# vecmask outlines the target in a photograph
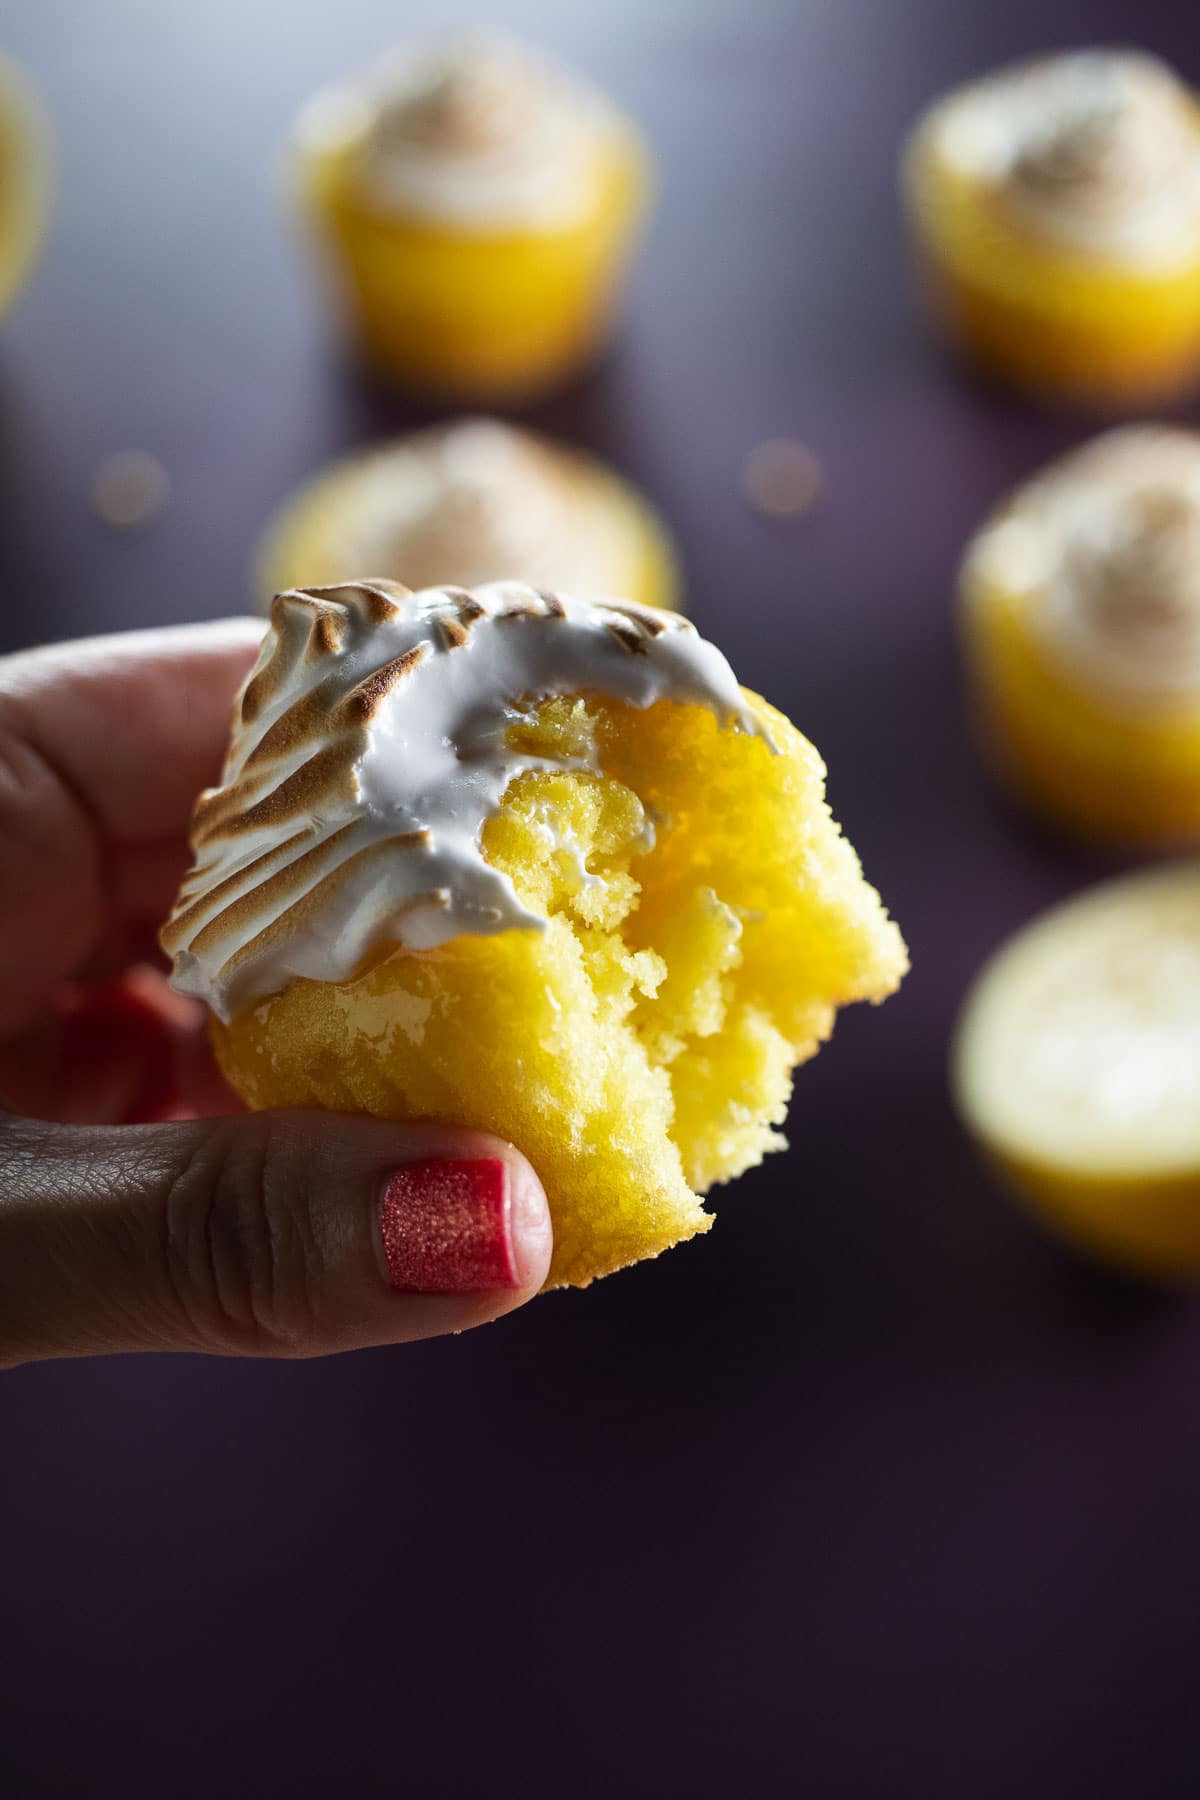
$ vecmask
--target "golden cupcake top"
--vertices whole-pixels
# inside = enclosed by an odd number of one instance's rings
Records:
[[[1019,491],[974,542],[966,563],[968,593],[1003,592],[1020,604],[1027,627],[1048,658],[1070,679],[1097,690],[1116,703],[1151,704],[1200,696],[1200,434],[1176,428],[1142,426],[1116,429],[1063,459]]]
[[[946,166],[980,185],[1010,225],[1052,245],[1105,260],[1160,268],[1200,256],[1200,118],[1191,93],[1163,62],[1135,51],[1087,50],[1016,64],[953,94],[935,108],[926,124],[927,140]]]
[[[513,778],[526,769],[592,766],[583,742],[561,764],[522,749],[513,732],[530,703],[557,695],[596,693],[643,709],[662,699],[702,705],[745,732],[763,736],[723,655],[679,615],[645,607],[574,599],[513,582],[411,593],[395,583],[360,582],[277,595],[261,653],[236,705],[231,745],[220,786],[201,795],[192,824],[194,864],[161,940],[174,961],[174,984],[228,1018],[251,999],[277,991],[297,976],[332,982],[348,979],[385,948],[429,949],[465,933],[486,934],[544,923],[522,905],[508,876],[485,862],[479,838]]]
[[[608,484],[598,491],[594,465],[531,434],[490,419],[474,418],[435,427],[384,445],[333,469],[300,501],[319,499],[324,508],[319,541],[308,550],[321,564],[321,578],[348,570],[367,570],[399,579],[415,590],[450,581],[465,587],[517,575],[526,581],[586,595],[623,592],[629,563],[628,524],[614,513]]]
[[[380,210],[478,229],[556,230],[574,223],[594,206],[602,178],[601,155],[624,126],[615,110],[590,83],[553,58],[502,36],[471,35],[406,46],[386,56],[357,80],[317,97],[302,120],[302,140],[325,145],[353,144],[353,177],[360,199]]]

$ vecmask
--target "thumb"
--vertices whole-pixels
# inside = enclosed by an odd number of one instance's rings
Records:
[[[0,1368],[36,1358],[145,1350],[304,1357],[458,1331],[501,1315],[537,1293],[550,1265],[551,1227],[543,1188],[525,1158],[496,1138],[450,1127],[396,1124],[336,1113],[279,1112],[147,1127],[79,1128],[0,1118]]]

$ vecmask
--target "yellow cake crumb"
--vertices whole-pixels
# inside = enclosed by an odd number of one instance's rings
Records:
[[[823,801],[824,766],[813,747],[774,709],[751,694],[745,699],[774,744],[722,725],[707,708],[662,701],[643,710],[593,697],[544,700],[514,729],[522,745],[562,760],[592,746],[595,771],[526,771],[514,779],[483,835],[483,850],[544,927],[457,938],[428,952],[395,951],[343,984],[299,979],[213,1030],[224,1072],[252,1107],[311,1104],[399,1119],[433,1118],[496,1132],[519,1146],[539,1171],[551,1203],[556,1247],[547,1286],[578,1285],[707,1230],[712,1221],[697,1196],[749,1168],[779,1144],[794,1069],[828,1037],[839,1004],[891,994],[908,965],[903,943]]]

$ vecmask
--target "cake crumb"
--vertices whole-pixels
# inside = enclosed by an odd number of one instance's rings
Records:
[[[91,487],[92,508],[103,522],[117,529],[132,529],[146,525],[160,512],[168,499],[170,488],[169,479],[163,465],[152,455],[145,451],[131,450],[116,453],[105,459],[96,470]]]
[[[764,516],[784,520],[798,520],[809,512],[823,489],[823,474],[820,462],[813,450],[798,439],[779,437],[763,441],[748,454],[743,471],[743,488],[752,506]]]

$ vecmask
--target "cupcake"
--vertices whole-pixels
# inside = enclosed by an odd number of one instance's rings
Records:
[[[355,82],[318,96],[303,113],[296,139],[299,197],[340,276],[345,312],[365,358],[381,373],[430,390],[466,397],[518,399],[549,388],[589,361],[607,335],[650,190],[649,156],[633,126],[592,86],[551,59],[504,38],[473,37],[408,47],[385,59]]]
[[[1189,386],[1200,370],[1200,115],[1191,92],[1159,60],[1131,51],[1085,51],[1022,63],[955,92],[931,107],[911,137],[904,162],[907,205],[935,306],[952,339],[989,372],[1032,390],[1102,404],[1165,398]]]
[[[467,587],[510,577],[584,596],[627,595],[639,603],[670,607],[676,598],[675,559],[665,527],[641,497],[600,463],[565,447],[490,419],[470,419],[408,435],[333,465],[291,501],[270,530],[260,560],[259,585],[263,600],[290,586],[333,584],[351,571],[366,569],[418,589],[449,583]]]
[[[1001,949],[981,974],[962,1012],[954,1057],[954,1082],[961,1116],[1006,1186],[1063,1234],[1121,1263],[1169,1277],[1200,1279],[1200,865],[1192,863],[1109,882],[1043,916]]]
[[[6,311],[30,271],[45,237],[50,205],[50,133],[40,104],[20,69],[0,53],[0,316]]]
[[[961,578],[961,612],[970,682],[985,747],[1007,783],[1051,821],[1089,837],[1154,847],[1200,836],[1200,434],[1143,425],[1114,430],[1058,462],[1014,495],[969,546]]]
[[[829,1035],[838,1005],[892,993],[907,966],[902,940],[827,811],[820,757],[781,714],[738,686],[726,660],[678,613],[566,598],[512,582],[411,594],[396,584],[362,582],[277,596],[260,658],[239,699],[222,785],[200,797],[193,824],[194,865],[163,934],[178,989],[209,1002],[220,1066],[248,1106],[313,1106],[485,1128],[513,1141],[534,1161],[548,1194],[556,1233],[549,1285],[580,1284],[689,1238],[712,1224],[698,1197],[777,1149],[794,1069]]]

